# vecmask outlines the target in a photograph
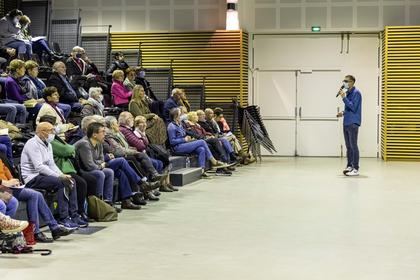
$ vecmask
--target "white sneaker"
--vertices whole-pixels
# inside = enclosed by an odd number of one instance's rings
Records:
[[[353,168],[350,172],[346,173],[346,176],[359,176],[359,174],[358,170],[354,169]]]
[[[344,171],[343,169],[343,174],[346,175],[347,175],[347,173],[353,170],[353,167],[349,166],[351,167],[347,167]]]

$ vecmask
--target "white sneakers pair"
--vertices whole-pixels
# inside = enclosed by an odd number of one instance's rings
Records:
[[[358,170],[353,168],[354,167],[347,167],[343,172],[344,175],[347,176],[359,176],[359,174]]]

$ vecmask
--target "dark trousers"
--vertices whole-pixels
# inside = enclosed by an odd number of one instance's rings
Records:
[[[357,142],[358,138],[358,134],[359,126],[356,124],[351,124],[343,127],[345,141],[347,152],[347,161],[348,159],[347,167],[352,167],[357,170],[359,170],[359,150]]]
[[[57,177],[41,175],[38,175],[26,184],[26,187],[36,189],[41,189],[49,191],[56,191],[57,193],[58,207],[58,211],[60,219],[64,219],[70,217],[76,217],[78,209],[77,202],[77,192],[75,187],[70,191],[68,200],[65,196],[64,191],[65,187],[61,180]]]
[[[85,204],[87,196],[87,183],[84,178],[76,174],[72,173],[73,174],[68,174],[75,180],[77,189],[77,195],[78,209],[78,213],[80,214],[85,213]]]

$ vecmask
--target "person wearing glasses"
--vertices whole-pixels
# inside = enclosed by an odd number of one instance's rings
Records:
[[[343,124],[343,129],[347,153],[347,166],[343,173],[347,176],[359,176],[359,158],[358,137],[358,133],[361,123],[362,101],[362,97],[361,93],[354,85],[356,80],[354,76],[348,74],[343,81],[343,89],[341,89],[339,93],[345,105],[345,111],[337,114],[337,117],[344,117]]]

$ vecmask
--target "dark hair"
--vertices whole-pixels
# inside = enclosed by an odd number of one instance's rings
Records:
[[[216,107],[213,111],[216,116],[221,116],[219,115],[223,114],[223,109],[222,108]]]
[[[118,51],[114,53],[114,58],[117,59],[117,57],[125,55],[122,53],[124,52]]]
[[[47,99],[47,97],[50,97],[54,94],[52,93],[58,92],[57,88],[53,86],[48,87],[44,88],[43,93],[43,99],[44,97],[45,101],[49,101]]]
[[[42,118],[41,116],[39,121],[40,123],[43,122],[47,122],[53,125],[57,124],[56,123],[56,117],[51,115],[43,115]]]
[[[94,133],[98,133],[100,129],[100,128],[104,128],[105,126],[102,124],[98,122],[94,122],[90,124],[89,125],[87,129],[87,137],[90,138],[92,137]]]
[[[171,109],[169,114],[170,116],[170,118],[173,122],[176,118],[180,113],[180,109],[178,108],[173,108],[174,109]]]
[[[10,11],[7,14],[7,16],[13,18],[17,16],[23,16],[23,15],[22,11],[21,11],[17,9],[14,9]]]
[[[352,75],[346,75],[346,78],[348,78],[352,80],[354,82],[356,82],[356,80],[354,76]]]

